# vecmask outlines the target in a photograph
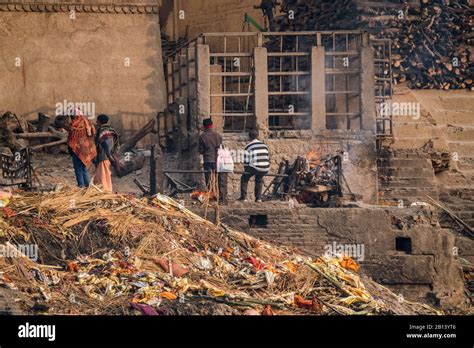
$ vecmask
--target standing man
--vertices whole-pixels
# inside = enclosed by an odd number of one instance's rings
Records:
[[[256,6],[254,6],[254,8],[259,9],[261,9],[265,17],[267,17],[268,23],[269,23],[270,31],[275,31],[275,22],[273,13],[274,9],[279,3],[276,2],[278,1],[272,0],[262,0],[260,5]]]
[[[101,185],[105,191],[112,192],[112,175],[110,167],[112,165],[116,166],[115,159],[113,155],[118,145],[118,133],[108,124],[109,120],[109,116],[101,114],[97,118],[97,131],[96,138],[97,156],[95,160],[96,170],[94,181],[94,183]]]
[[[247,194],[248,182],[255,175],[255,198],[256,202],[262,202],[263,179],[270,169],[270,164],[269,151],[267,145],[258,140],[258,131],[252,129],[249,134],[250,143],[246,146],[244,156],[244,168],[245,174],[242,175],[241,180],[241,194],[239,200],[243,201],[247,201]]]
[[[71,117],[71,122],[68,127],[68,141],[67,139],[68,150],[72,157],[73,165],[78,187],[88,187],[90,182],[90,177],[88,171],[97,153],[94,139],[95,131],[94,127],[87,117],[86,118],[78,108]]]
[[[211,118],[203,119],[204,132],[200,135],[199,142],[198,151],[203,157],[203,168],[205,172],[205,176],[206,186],[209,187],[210,177],[216,173],[217,169],[217,164],[218,150],[222,144],[222,136],[218,133],[214,131],[213,123]],[[224,172],[218,175],[219,197],[222,203],[226,204],[227,192],[227,176]]]

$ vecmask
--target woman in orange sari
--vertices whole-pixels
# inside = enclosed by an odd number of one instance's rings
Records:
[[[90,182],[88,170],[97,154],[94,138],[95,134],[95,129],[91,122],[84,116],[80,110],[76,110],[69,127],[68,141],[67,141],[69,153],[71,154],[77,183],[79,187],[88,187]]]

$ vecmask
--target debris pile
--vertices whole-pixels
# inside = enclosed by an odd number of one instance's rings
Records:
[[[288,0],[285,10],[288,14],[293,13],[294,17],[285,14],[278,19],[279,31],[293,30],[297,31],[330,30],[367,30],[376,38],[392,40],[392,68],[395,83],[407,82],[410,88],[419,89],[467,89],[474,90],[473,82],[472,41],[472,17],[474,10],[469,1],[425,1],[418,7],[405,4],[387,4],[375,7],[358,7],[355,1],[312,1]]]
[[[325,315],[342,314],[442,314],[425,304],[410,303],[356,272],[359,267],[348,257],[312,259],[294,249],[273,245],[229,228],[225,225],[217,226],[193,213],[167,196],[157,195],[150,200],[101,192],[97,187],[85,190],[69,188],[47,193],[13,193],[8,206],[1,209],[0,232],[0,245],[8,251],[0,261],[0,286],[14,291],[22,309],[29,314],[136,314],[151,315],[182,314],[278,315],[285,314]],[[21,253],[27,257],[21,245],[38,245],[37,262],[26,257],[12,257]],[[377,296],[373,295],[368,289],[373,289]]]

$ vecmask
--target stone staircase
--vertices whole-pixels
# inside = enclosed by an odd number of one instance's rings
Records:
[[[398,86],[394,91],[393,102],[400,102],[419,103],[421,107],[421,114],[419,118],[404,116],[394,117],[394,137],[390,148],[392,152],[379,160],[379,198],[394,201],[401,199],[408,203],[416,199],[426,201],[427,194],[440,201],[456,213],[467,223],[474,227],[474,99],[471,91],[459,91],[411,90]],[[449,171],[443,172],[435,175],[430,162],[429,155],[420,149],[431,139],[434,149],[450,152],[452,158]]]
[[[472,227],[474,227],[474,188],[467,189],[467,188],[460,189],[458,188],[445,188],[440,194],[440,201],[452,211],[467,224]],[[449,226],[445,220],[441,218],[441,224],[445,226]]]
[[[436,176],[440,192],[440,201],[453,211],[470,226],[474,228],[474,99],[472,92],[464,91],[437,92],[415,91],[414,94],[433,119],[441,139],[445,142],[445,147],[452,155],[450,170]],[[441,223],[445,223],[442,218]]]

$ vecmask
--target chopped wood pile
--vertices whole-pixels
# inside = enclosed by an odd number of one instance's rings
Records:
[[[369,31],[376,38],[392,39],[393,76],[395,84],[406,82],[411,89],[465,89],[474,90],[473,81],[474,72],[472,18],[474,11],[467,0],[453,1],[422,1],[420,7],[399,4],[399,8],[392,6],[371,8],[370,6],[358,7],[355,1],[347,0],[334,1],[288,0],[285,11],[294,11],[295,18],[290,20],[286,14],[278,19],[279,31],[348,30],[360,29]]]
[[[275,246],[224,226],[217,226],[191,212],[168,197],[159,194],[148,200],[102,192],[93,186],[86,190],[69,189],[41,194],[18,192],[11,197],[8,206],[0,210],[0,246],[9,253],[0,260],[0,284],[14,291],[22,310],[29,314],[132,314],[141,313],[145,315],[188,314],[273,315],[335,315],[440,314],[442,313],[424,304],[407,302],[389,290],[358,274],[358,266],[352,259],[343,256],[333,258],[321,257],[313,259],[291,248]],[[20,245],[33,244],[39,246],[36,261],[26,257],[12,257],[21,253]]]

